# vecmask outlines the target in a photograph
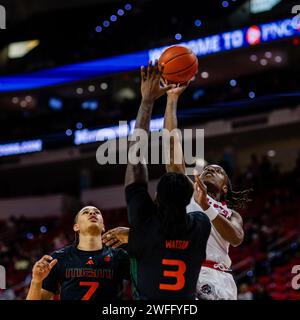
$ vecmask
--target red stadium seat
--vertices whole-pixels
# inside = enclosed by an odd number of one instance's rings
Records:
[[[269,285],[271,281],[271,277],[267,276],[263,276],[258,278],[258,283],[259,283],[264,286],[268,285],[268,283]]]
[[[288,295],[288,299],[291,300],[300,300],[300,291],[291,291]]]
[[[289,298],[288,294],[279,292],[275,292],[271,293],[271,296],[273,300],[287,300]]]
[[[281,284],[286,283],[286,282],[288,279],[287,275],[277,274],[275,273],[272,277],[273,282],[277,284]]]

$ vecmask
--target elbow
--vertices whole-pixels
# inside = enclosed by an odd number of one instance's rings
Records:
[[[182,165],[178,165],[174,164],[168,165],[167,163],[166,167],[166,171],[168,172],[183,173],[184,175],[184,170]]]
[[[233,247],[237,247],[242,244],[242,243],[244,239],[244,232],[242,231],[240,232],[233,237],[233,239],[231,239],[230,243]]]

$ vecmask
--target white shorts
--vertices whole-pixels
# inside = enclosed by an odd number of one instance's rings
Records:
[[[199,276],[197,283],[196,295],[198,300],[237,300],[237,289],[236,284],[233,277],[231,273],[221,271],[206,267],[202,267]]]

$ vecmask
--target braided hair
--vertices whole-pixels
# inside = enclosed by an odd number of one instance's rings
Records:
[[[227,185],[228,189],[227,193],[222,195],[222,201],[226,201],[228,207],[234,209],[234,210],[245,209],[248,203],[252,201],[252,200],[249,195],[253,190],[254,189],[249,189],[241,191],[234,191],[232,187],[232,184],[227,174],[225,172],[224,176],[225,175],[227,179]]]
[[[193,187],[189,180],[185,175],[172,172],[164,174],[158,183],[157,190],[158,216],[162,223],[162,232],[171,237],[177,237],[184,234],[187,230],[186,213],[186,207],[189,203],[193,193]]]

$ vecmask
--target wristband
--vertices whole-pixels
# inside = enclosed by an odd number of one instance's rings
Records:
[[[210,220],[211,221],[215,219],[218,215],[218,211],[214,208],[211,206],[206,210],[204,210],[204,212],[208,217]]]

